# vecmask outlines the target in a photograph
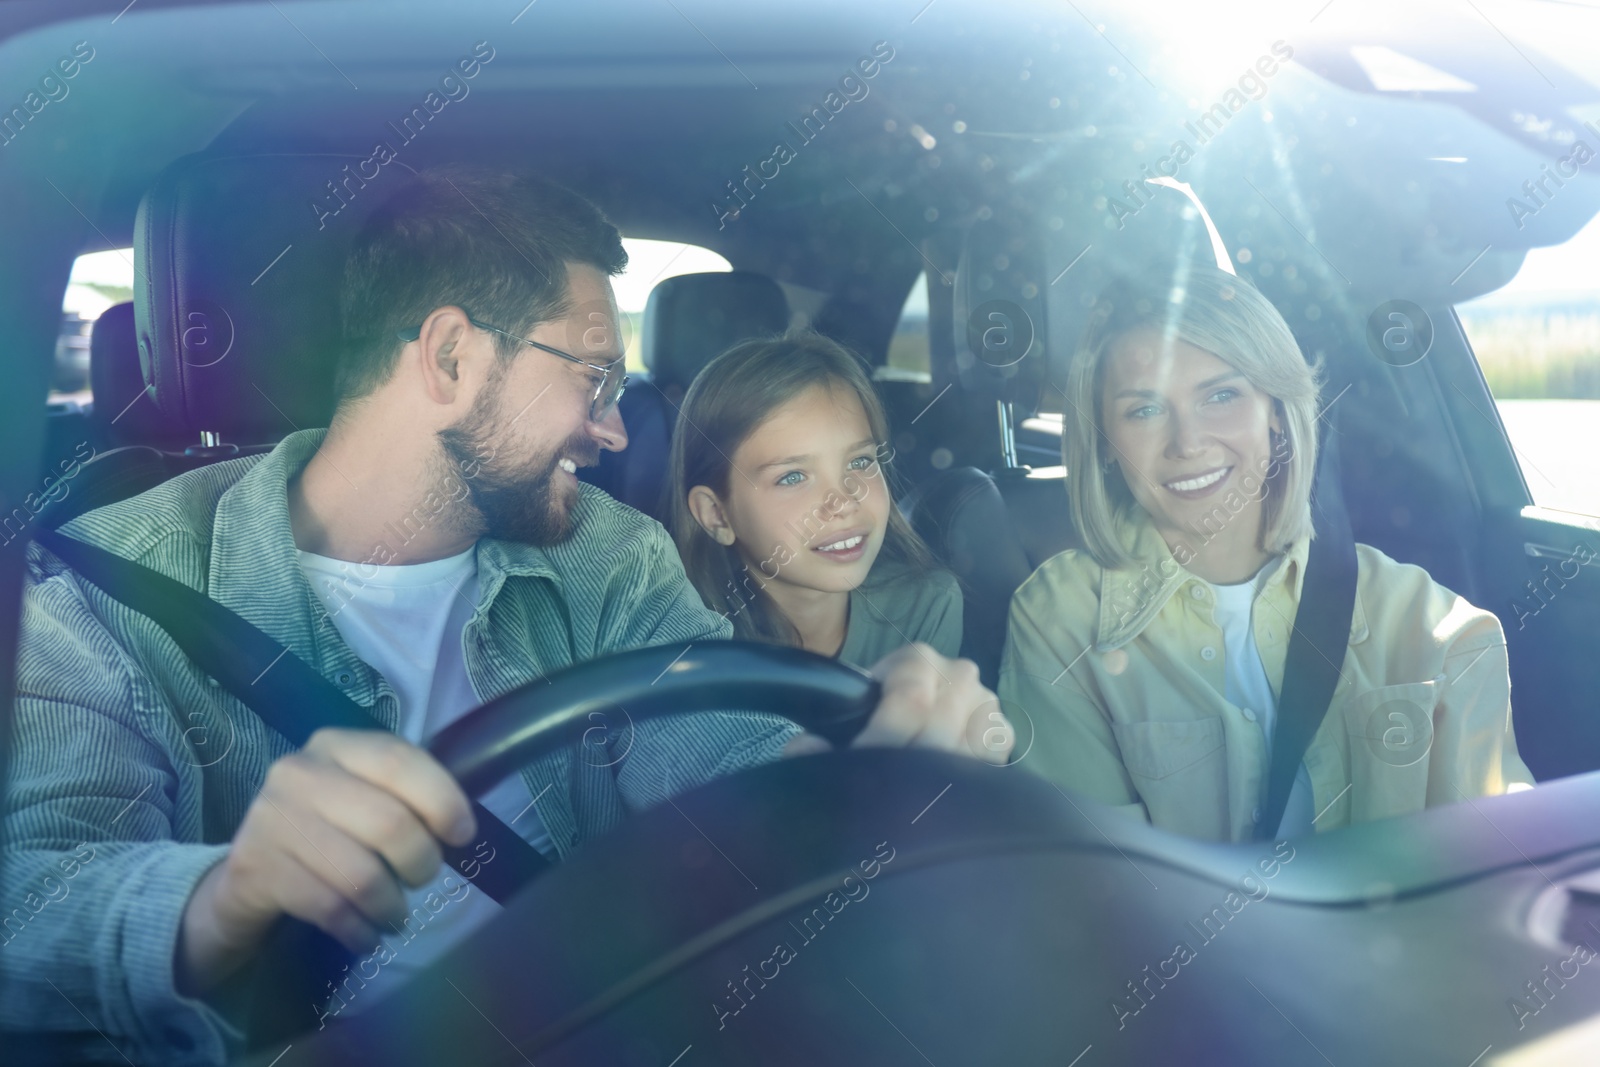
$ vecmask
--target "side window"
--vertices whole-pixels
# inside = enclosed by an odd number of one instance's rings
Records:
[[[90,334],[95,322],[108,308],[133,299],[133,249],[119,249],[82,255],[75,260],[63,298],[61,326],[56,345],[49,397],[49,403],[66,406],[80,406],[91,401],[89,375]]]
[[[1599,216],[1565,244],[1531,250],[1518,273],[1504,288],[1455,307],[1495,401],[1536,506],[1600,517],[1600,391],[1600,220]]]
[[[905,301],[894,333],[891,339],[885,364],[876,370],[875,377],[880,380],[896,380],[928,383],[932,381],[928,331],[929,308],[927,290],[927,278],[924,272],[914,283]]]

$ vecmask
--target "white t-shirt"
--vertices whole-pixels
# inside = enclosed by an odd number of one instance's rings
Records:
[[[1224,634],[1224,699],[1257,721],[1264,734],[1269,768],[1277,716],[1276,702],[1254,636],[1251,620],[1253,605],[1263,579],[1277,569],[1270,562],[1256,577],[1246,582],[1232,585],[1211,585],[1214,596],[1214,617]],[[1303,762],[1299,766],[1276,837],[1280,839],[1313,833],[1314,803],[1308,773]]]
[[[451,557],[414,565],[382,566],[348,562],[299,551],[301,571],[328,611],[337,630],[356,655],[387,679],[399,698],[399,736],[418,744],[481,703],[466,672],[462,648],[463,630],[475,611],[478,592],[475,548]],[[406,893],[411,917],[403,928],[386,936],[382,948],[356,962],[326,1010],[332,1015],[366,1009],[498,913],[501,907],[446,864],[432,884]],[[512,775],[479,799],[485,806],[541,851],[550,851],[551,841],[521,775]]]

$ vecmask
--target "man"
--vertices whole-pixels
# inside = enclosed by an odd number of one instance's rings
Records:
[[[568,664],[635,647],[727,638],[730,626],[693,595],[671,542],[659,525],[576,480],[575,471],[628,441],[615,405],[623,363],[609,278],[627,262],[616,229],[579,196],[535,180],[454,167],[420,176],[377,212],[359,237],[345,270],[338,406],[330,430],[294,433],[268,455],[215,464],[73,521],[63,531],[174,576],[263,628],[395,732],[322,730],[299,752],[197,670],[161,631],[35,548],[24,610],[1,902],[45,900],[0,929],[4,1028],[102,1031],[109,1045],[84,1051],[118,1060],[123,1047],[170,1064],[220,1062],[241,1035],[216,1004],[282,913],[311,921],[357,952],[379,952],[390,980],[427,963],[495,910],[480,892],[440,872],[440,843],[471,843],[476,832],[466,796],[417,743],[475,706]],[[538,761],[482,798],[486,806],[542,851],[563,857],[635,810],[718,775],[824,744],[769,716],[727,711],[645,723]],[[877,665],[885,696],[858,743],[941,747],[1004,762],[1010,745],[993,746],[993,700],[970,665],[914,646]]]

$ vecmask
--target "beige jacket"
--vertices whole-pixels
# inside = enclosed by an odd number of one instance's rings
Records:
[[[1014,595],[999,687],[1003,709],[1018,727],[1023,763],[1063,787],[1125,809],[1173,832],[1217,840],[1250,840],[1265,794],[1270,758],[1257,714],[1224,701],[1224,637],[1212,614],[1210,586],[1181,568],[1154,527],[1141,513],[1122,527],[1137,562],[1133,567],[1106,572],[1085,553],[1071,549],[1044,562]],[[1329,711],[1303,757],[1313,789],[1317,831],[1504,791],[1533,779],[1515,750],[1505,638],[1498,618],[1434,582],[1421,568],[1396,562],[1370,546],[1357,545],[1358,581],[1349,644]],[[1309,542],[1300,543],[1274,563],[1251,613],[1254,636],[1275,698],[1280,696],[1291,624],[1297,609]]]

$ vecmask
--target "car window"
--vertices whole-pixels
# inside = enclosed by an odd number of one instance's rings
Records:
[[[94,322],[108,307],[133,299],[133,250],[129,248],[84,254],[76,259],[64,297],[62,327],[57,344],[50,402],[83,404],[91,399],[88,374],[90,333]],[[730,263],[719,254],[697,245],[637,238],[622,239],[630,258],[627,270],[613,280],[626,343],[628,369],[643,370],[639,339],[643,315],[651,289],[664,279],[686,274],[732,270]]]
[[[75,260],[63,298],[61,326],[55,350],[49,400],[53,404],[84,404],[91,400],[89,373],[90,336],[94,323],[107,308],[132,300],[133,294],[133,250],[129,248],[83,254]]]
[[[914,281],[902,307],[895,331],[891,338],[886,363],[877,369],[875,375],[880,380],[897,380],[931,382],[931,375],[928,325],[929,309],[926,271]]]
[[[1564,244],[1531,250],[1517,275],[1505,287],[1455,308],[1496,404],[1535,505],[1600,517],[1600,464],[1593,458],[1600,450],[1600,221],[1599,217]]]

